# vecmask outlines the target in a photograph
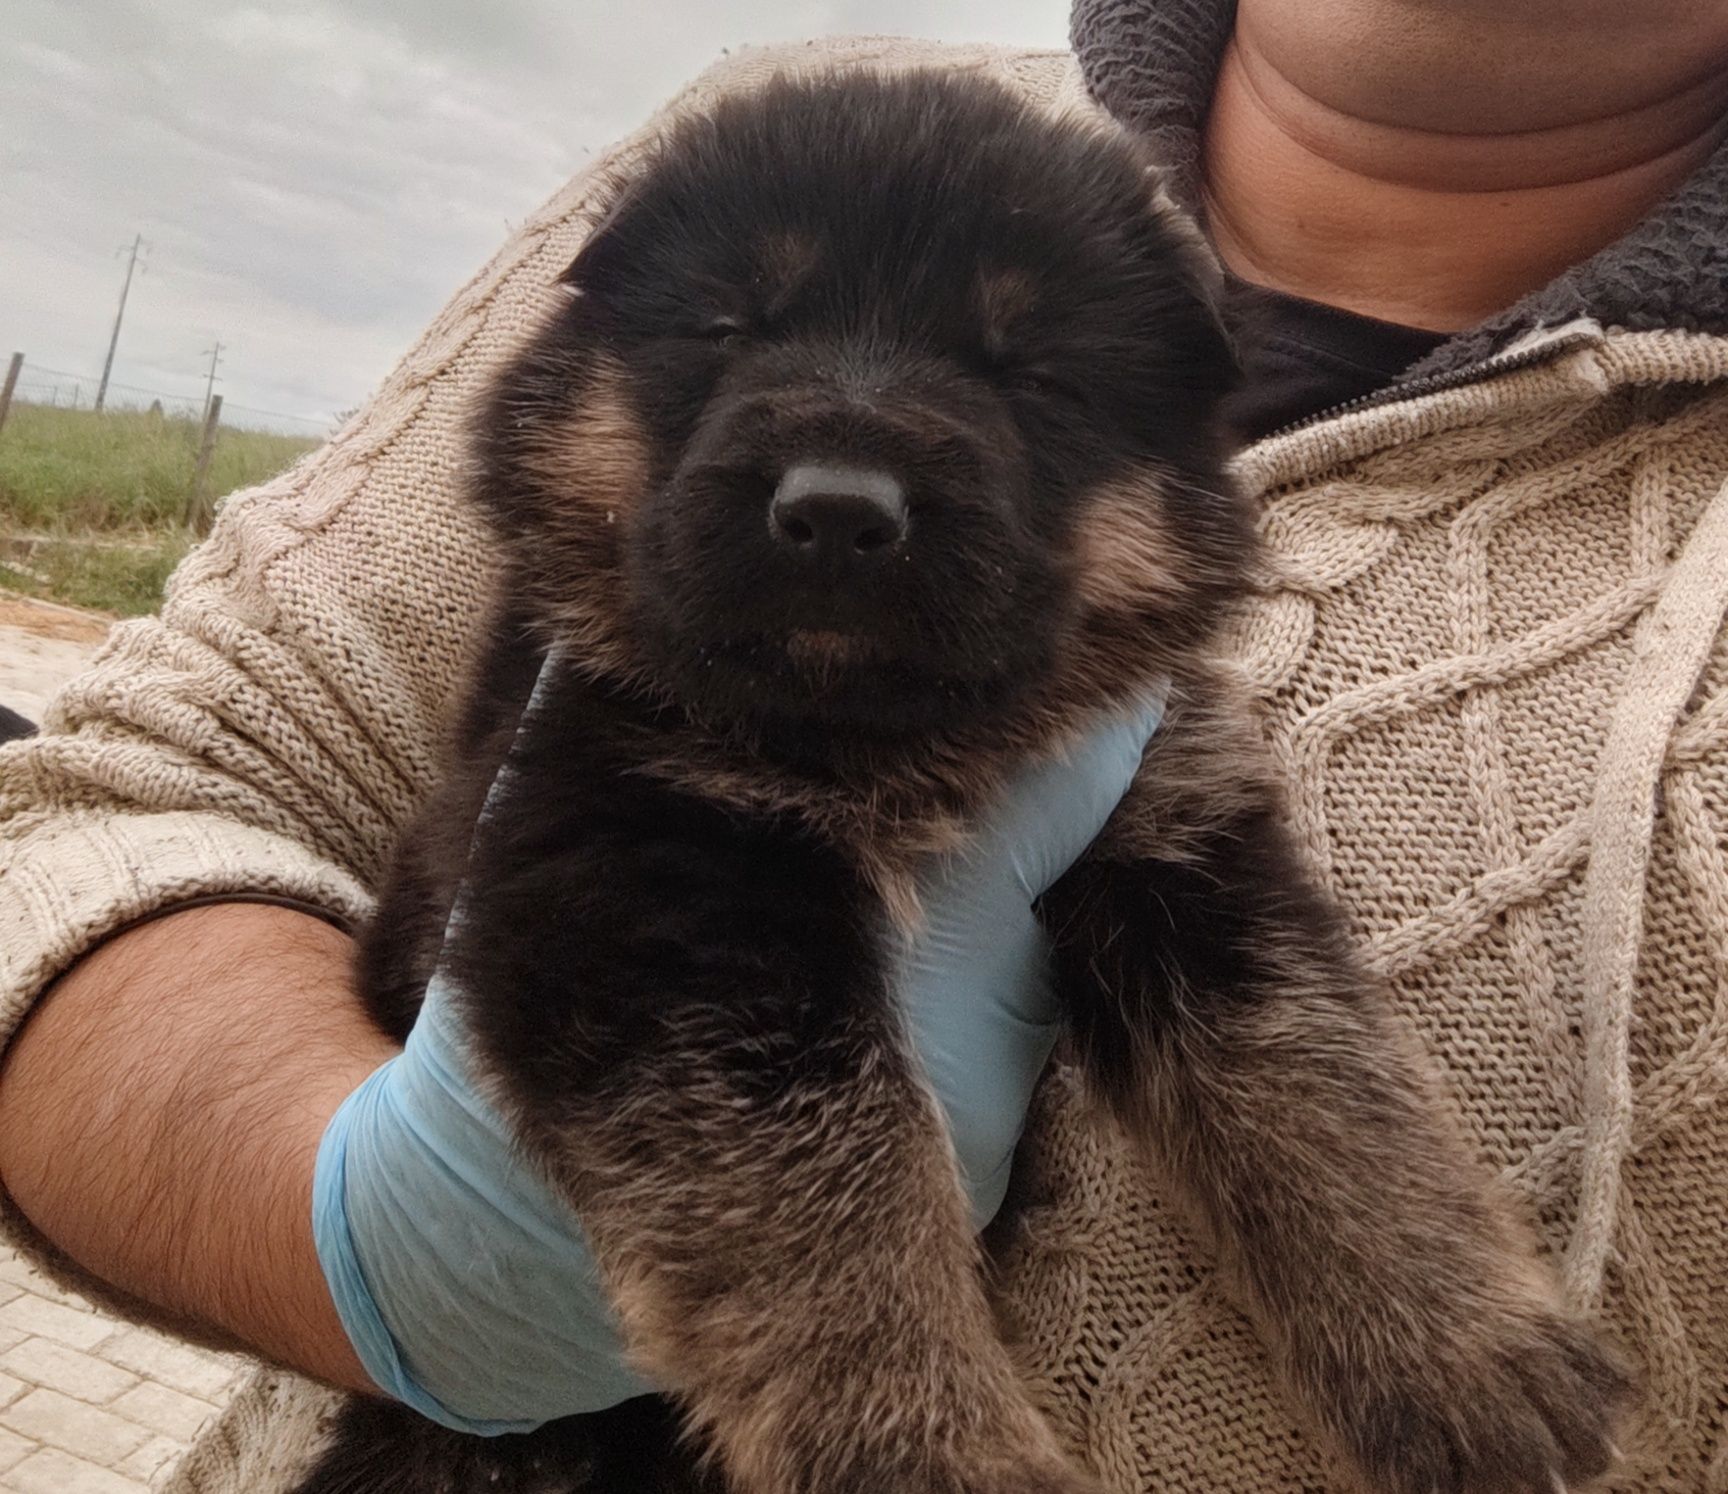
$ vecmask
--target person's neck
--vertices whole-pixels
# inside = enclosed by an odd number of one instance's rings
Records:
[[[1360,118],[1324,103],[1283,75],[1239,23],[1221,66],[1205,134],[1202,161],[1204,205],[1210,233],[1226,266],[1252,283],[1389,321],[1444,332],[1461,330],[1497,313],[1621,236],[1704,161],[1728,131],[1719,76],[1707,78],[1640,106],[1543,129],[1476,133],[1392,124]]]

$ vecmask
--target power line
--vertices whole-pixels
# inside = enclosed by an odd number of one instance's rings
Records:
[[[248,406],[224,400],[224,411],[242,412],[327,429],[335,423],[335,413],[315,415]],[[123,391],[129,394],[152,397],[189,406],[196,397],[173,391],[110,380],[108,391]],[[77,385],[94,381],[92,376],[62,369],[53,368],[31,361],[25,365],[27,379],[39,378],[44,375],[67,380]],[[214,350],[207,349],[200,356],[209,358]],[[49,386],[32,382],[31,388],[45,388]],[[223,353],[229,350],[226,344],[217,344]]]
[[[225,409],[244,411],[245,413],[268,416],[274,418],[285,419],[313,425],[331,425],[334,420],[334,416],[312,416],[264,409],[230,403],[225,405]]]

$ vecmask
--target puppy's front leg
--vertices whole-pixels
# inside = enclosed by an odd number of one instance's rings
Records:
[[[538,724],[520,754],[509,810],[482,834],[451,959],[481,1053],[528,1148],[569,1195],[589,1233],[638,1364],[689,1408],[736,1488],[756,1494],[1002,1494],[1085,1490],[1018,1387],[979,1286],[975,1245],[940,1120],[907,1049],[886,985],[876,904],[842,857],[791,824],[735,817],[621,769],[642,747],[607,758],[605,721],[570,721],[555,734]]]
[[[1625,1382],[1583,1327],[1568,1316],[1519,1224],[1452,1127],[1379,989],[1352,959],[1337,915],[1298,866],[1263,756],[1232,708],[1204,710],[1221,685],[1192,683],[1150,749],[1135,791],[1093,854],[1047,897],[1045,914],[1058,940],[1060,977],[1093,1084],[1191,1201],[1297,1387],[1370,1476],[1369,1488],[1394,1494],[1550,1494],[1600,1473],[1610,1460],[1610,1419]]]

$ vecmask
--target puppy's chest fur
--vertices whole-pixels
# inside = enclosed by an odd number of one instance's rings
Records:
[[[445,949],[448,915],[460,885],[472,926],[490,931],[472,950],[476,978],[488,985],[502,942],[493,931],[501,921],[584,921],[593,929],[628,861],[632,887],[653,897],[612,909],[618,918],[640,921],[662,906],[690,912],[693,878],[701,879],[704,899],[727,894],[710,916],[728,929],[765,932],[784,918],[844,917],[859,937],[845,941],[854,957],[867,951],[874,962],[922,925],[918,870],[934,856],[964,848],[975,820],[1004,778],[1005,750],[983,742],[934,745],[917,754],[857,752],[844,761],[807,759],[756,734],[712,728],[671,705],[657,707],[556,663],[537,676],[544,659],[511,615],[499,618],[480,663],[451,769],[405,833],[362,952],[362,989],[382,1026],[405,1035],[437,958],[462,960],[461,940]],[[696,950],[711,941],[691,926],[661,930],[669,950],[682,937]]]

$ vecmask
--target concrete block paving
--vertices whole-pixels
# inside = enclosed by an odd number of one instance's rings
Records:
[[[153,1479],[172,1462],[235,1389],[246,1368],[243,1360],[216,1355],[112,1318],[46,1280],[13,1253],[0,1246],[0,1494],[146,1494]]]

